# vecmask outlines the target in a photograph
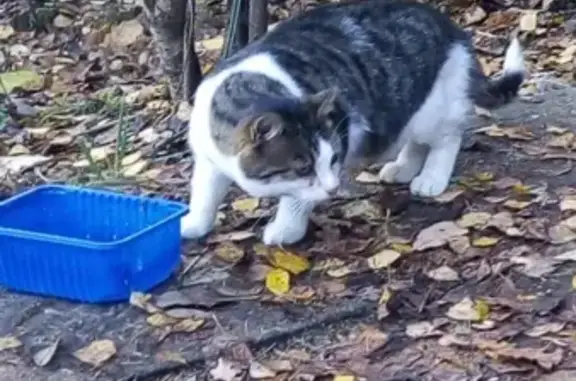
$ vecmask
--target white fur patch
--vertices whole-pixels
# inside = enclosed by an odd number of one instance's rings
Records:
[[[514,38],[507,49],[505,55],[504,66],[503,64],[504,73],[525,73],[526,70],[524,56],[522,48],[517,38]]]
[[[411,192],[416,195],[423,196],[435,196],[441,194],[447,187],[453,171],[467,117],[473,108],[473,102],[469,97],[470,69],[473,63],[473,58],[468,50],[458,43],[452,47],[447,60],[444,64],[430,93],[424,103],[409,121],[399,140],[403,146],[395,161],[386,164],[380,172],[380,178],[386,182],[411,182]]]

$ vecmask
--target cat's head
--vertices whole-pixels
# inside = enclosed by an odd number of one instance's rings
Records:
[[[329,198],[339,187],[339,175],[346,148],[342,134],[346,124],[342,119],[336,116],[338,90],[329,89],[299,100],[274,101],[258,108],[242,121],[237,129],[236,142],[236,151],[239,157],[239,164],[246,177],[253,181],[260,182],[265,193],[271,196],[290,194],[305,200],[317,201]]]

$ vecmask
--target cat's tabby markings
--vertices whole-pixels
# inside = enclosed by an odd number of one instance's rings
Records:
[[[195,106],[190,119],[189,143],[196,159],[191,184],[190,213],[181,220],[182,237],[198,239],[211,231],[218,208],[233,181],[254,197],[280,197],[277,215],[265,228],[263,239],[266,244],[290,244],[302,239],[307,229],[309,217],[316,204],[329,198],[339,187],[339,175],[342,168],[375,159],[394,148],[400,149],[396,159],[384,165],[379,178],[388,183],[410,183],[411,193],[420,196],[437,196],[447,188],[460,147],[467,120],[475,104],[487,108],[499,107],[514,98],[524,78],[524,64],[522,50],[517,40],[512,41],[506,53],[503,75],[493,81],[484,75],[476,58],[469,36],[446,16],[427,5],[386,0],[363,0],[323,6],[283,22],[265,36],[218,65],[203,81],[197,90]]]

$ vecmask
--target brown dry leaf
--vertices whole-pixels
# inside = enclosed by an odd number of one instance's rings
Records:
[[[571,241],[576,240],[576,215],[560,222],[559,224],[553,226],[548,230],[548,234],[553,244],[559,244],[566,243]]]
[[[104,44],[106,46],[110,46],[118,48],[126,47],[134,43],[139,37],[143,35],[144,31],[143,27],[137,19],[130,20],[124,21],[112,27],[109,35],[105,37]]]
[[[533,203],[532,201],[520,201],[512,199],[511,199],[504,201],[503,205],[508,208],[515,210],[520,210],[524,209]]]
[[[222,48],[224,40],[222,35],[219,35],[219,36],[209,39],[204,40],[200,42],[202,46],[205,50],[218,50]]]
[[[4,41],[11,37],[11,36],[15,34],[15,31],[13,27],[9,25],[1,24],[0,25],[0,41]]]
[[[365,184],[370,184],[379,183],[380,181],[378,175],[368,172],[362,171],[355,179],[355,181]]]
[[[445,245],[453,238],[466,235],[468,230],[460,227],[452,221],[442,221],[428,227],[419,232],[413,245],[414,250],[421,251],[428,249],[440,247]]]
[[[425,274],[430,278],[439,281],[457,281],[460,279],[458,274],[455,270],[448,266],[444,265],[429,271]]]
[[[243,249],[237,245],[231,242],[227,242],[220,245],[215,249],[215,253],[216,257],[224,261],[231,263],[236,263],[244,257],[245,253]]]
[[[482,319],[481,313],[477,310],[474,302],[470,297],[465,297],[464,299],[450,307],[446,314],[450,318],[454,320],[463,321],[481,321]]]
[[[575,211],[576,209],[576,195],[565,195],[561,197],[560,204],[559,206],[561,211]]]
[[[481,237],[475,238],[472,242],[472,246],[483,248],[491,247],[495,245],[499,242],[500,238],[498,237],[493,237],[483,236]]]
[[[104,340],[100,340],[94,341],[87,346],[76,351],[74,354],[75,357],[82,362],[90,364],[97,367],[101,365],[113,357],[116,353],[116,347],[113,341],[106,339]]]
[[[466,253],[469,248],[471,247],[470,242],[467,236],[457,236],[459,237],[455,237],[451,238],[448,242],[448,245],[452,251],[453,251],[458,254],[462,254]]]
[[[484,20],[487,16],[487,14],[482,7],[479,6],[474,4],[466,10],[464,15],[465,25],[467,26],[478,23]]]
[[[570,149],[572,146],[575,140],[576,136],[572,132],[568,132],[566,133],[561,135],[557,135],[550,138],[551,139],[547,142],[547,146],[554,148]]]
[[[538,12],[536,11],[530,10],[526,10],[524,11],[523,11],[519,21],[519,25],[520,31],[528,32],[532,32],[536,30],[537,26],[538,16]]]
[[[532,337],[540,337],[552,333],[558,333],[564,329],[566,323],[561,322],[555,323],[557,322],[552,322],[536,326],[524,332],[525,335]]]
[[[167,316],[162,313],[156,313],[147,317],[146,321],[150,326],[157,327],[161,327],[168,326],[174,324],[177,320],[173,318]]]
[[[6,336],[4,337],[0,337],[0,351],[11,349],[19,348],[23,345],[21,341],[15,337],[11,336]]]
[[[189,333],[193,332],[197,330],[203,325],[205,321],[202,319],[196,319],[189,318],[181,320],[177,323],[171,328],[172,332],[182,332]]]
[[[367,263],[370,268],[375,270],[385,268],[389,266],[397,260],[402,255],[398,252],[393,250],[385,249],[372,256],[367,259]]]
[[[472,212],[462,215],[461,217],[456,223],[463,228],[472,228],[479,229],[483,228],[490,219],[492,214],[485,212]]]
[[[129,303],[134,306],[143,310],[149,313],[154,313],[159,312],[159,309],[150,303],[153,296],[149,294],[145,294],[141,292],[132,292],[130,296]]]
[[[434,200],[439,203],[443,204],[452,202],[457,198],[464,193],[464,190],[458,189],[449,189],[445,191],[445,192],[438,196],[434,197]]]
[[[240,381],[242,378],[243,369],[241,365],[235,362],[230,361],[219,357],[218,362],[216,367],[210,370],[210,375],[217,381]]]
[[[430,322],[423,321],[425,322],[420,322],[407,325],[406,330],[406,335],[412,338],[424,338],[428,337],[441,336],[443,333],[436,328],[438,327]]]
[[[244,199],[239,199],[234,201],[231,206],[233,210],[238,211],[245,213],[254,211],[258,208],[259,204],[259,199],[255,198],[242,198]]]
[[[369,327],[365,328],[353,342],[343,344],[336,349],[333,354],[336,361],[348,360],[352,358],[359,358],[368,356],[375,351],[387,344],[389,337],[387,334],[374,327]]]
[[[308,286],[302,285],[300,286],[296,286],[291,289],[290,290],[286,296],[288,298],[292,300],[300,301],[304,301],[312,299],[315,295],[316,293],[315,291],[312,287]]]
[[[488,349],[485,353],[491,357],[500,359],[507,358],[517,360],[524,360],[536,363],[541,367],[547,370],[551,370],[555,366],[560,364],[563,358],[564,353],[562,349],[558,348],[552,352],[546,352],[546,348],[516,348],[509,345]]]
[[[249,376],[253,379],[259,380],[260,379],[268,379],[272,378],[276,376],[276,371],[275,371],[256,361],[252,360],[249,366]]]
[[[362,261],[356,260],[344,266],[330,269],[326,271],[329,276],[335,278],[340,278],[350,274],[358,273],[367,269],[366,262]]]
[[[181,364],[187,364],[187,362],[185,358],[179,353],[171,351],[163,351],[158,353],[157,353],[155,357],[161,362],[171,362]]]
[[[255,233],[251,231],[234,231],[232,232],[226,233],[213,235],[208,238],[208,243],[214,244],[212,243],[229,242],[239,242],[254,237]]]
[[[523,126],[518,126],[500,127],[495,124],[493,125],[475,130],[476,133],[483,133],[488,136],[495,137],[506,137],[513,140],[517,140],[528,141],[534,139],[534,134],[530,130]]]
[[[516,269],[525,275],[529,277],[535,278],[539,278],[556,270],[557,265],[561,263],[551,258],[547,258],[543,257],[539,254],[535,254],[530,256],[518,256],[510,258],[510,262],[514,264],[519,264],[523,267]]]
[[[286,270],[295,275],[297,275],[310,269],[310,263],[308,259],[290,252],[280,249],[275,249],[272,253],[269,259],[272,265]]]
[[[60,343],[60,339],[58,339],[48,346],[40,350],[34,354],[33,359],[34,363],[38,366],[43,367],[47,365],[51,362],[53,358],[56,353]]]

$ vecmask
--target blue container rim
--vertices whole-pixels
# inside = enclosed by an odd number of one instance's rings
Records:
[[[175,208],[175,212],[163,219],[147,227],[119,240],[107,242],[97,242],[88,240],[28,231],[26,230],[0,227],[0,234],[13,237],[38,240],[61,245],[66,245],[91,249],[108,249],[124,243],[134,239],[186,214],[189,210],[188,205],[181,203],[162,199],[158,199],[93,188],[87,188],[76,186],[49,184],[34,187],[20,193],[0,202],[0,210],[4,206],[29,195],[43,190],[52,189],[71,191],[95,193],[106,195],[112,195],[128,199],[156,203],[165,206]]]

